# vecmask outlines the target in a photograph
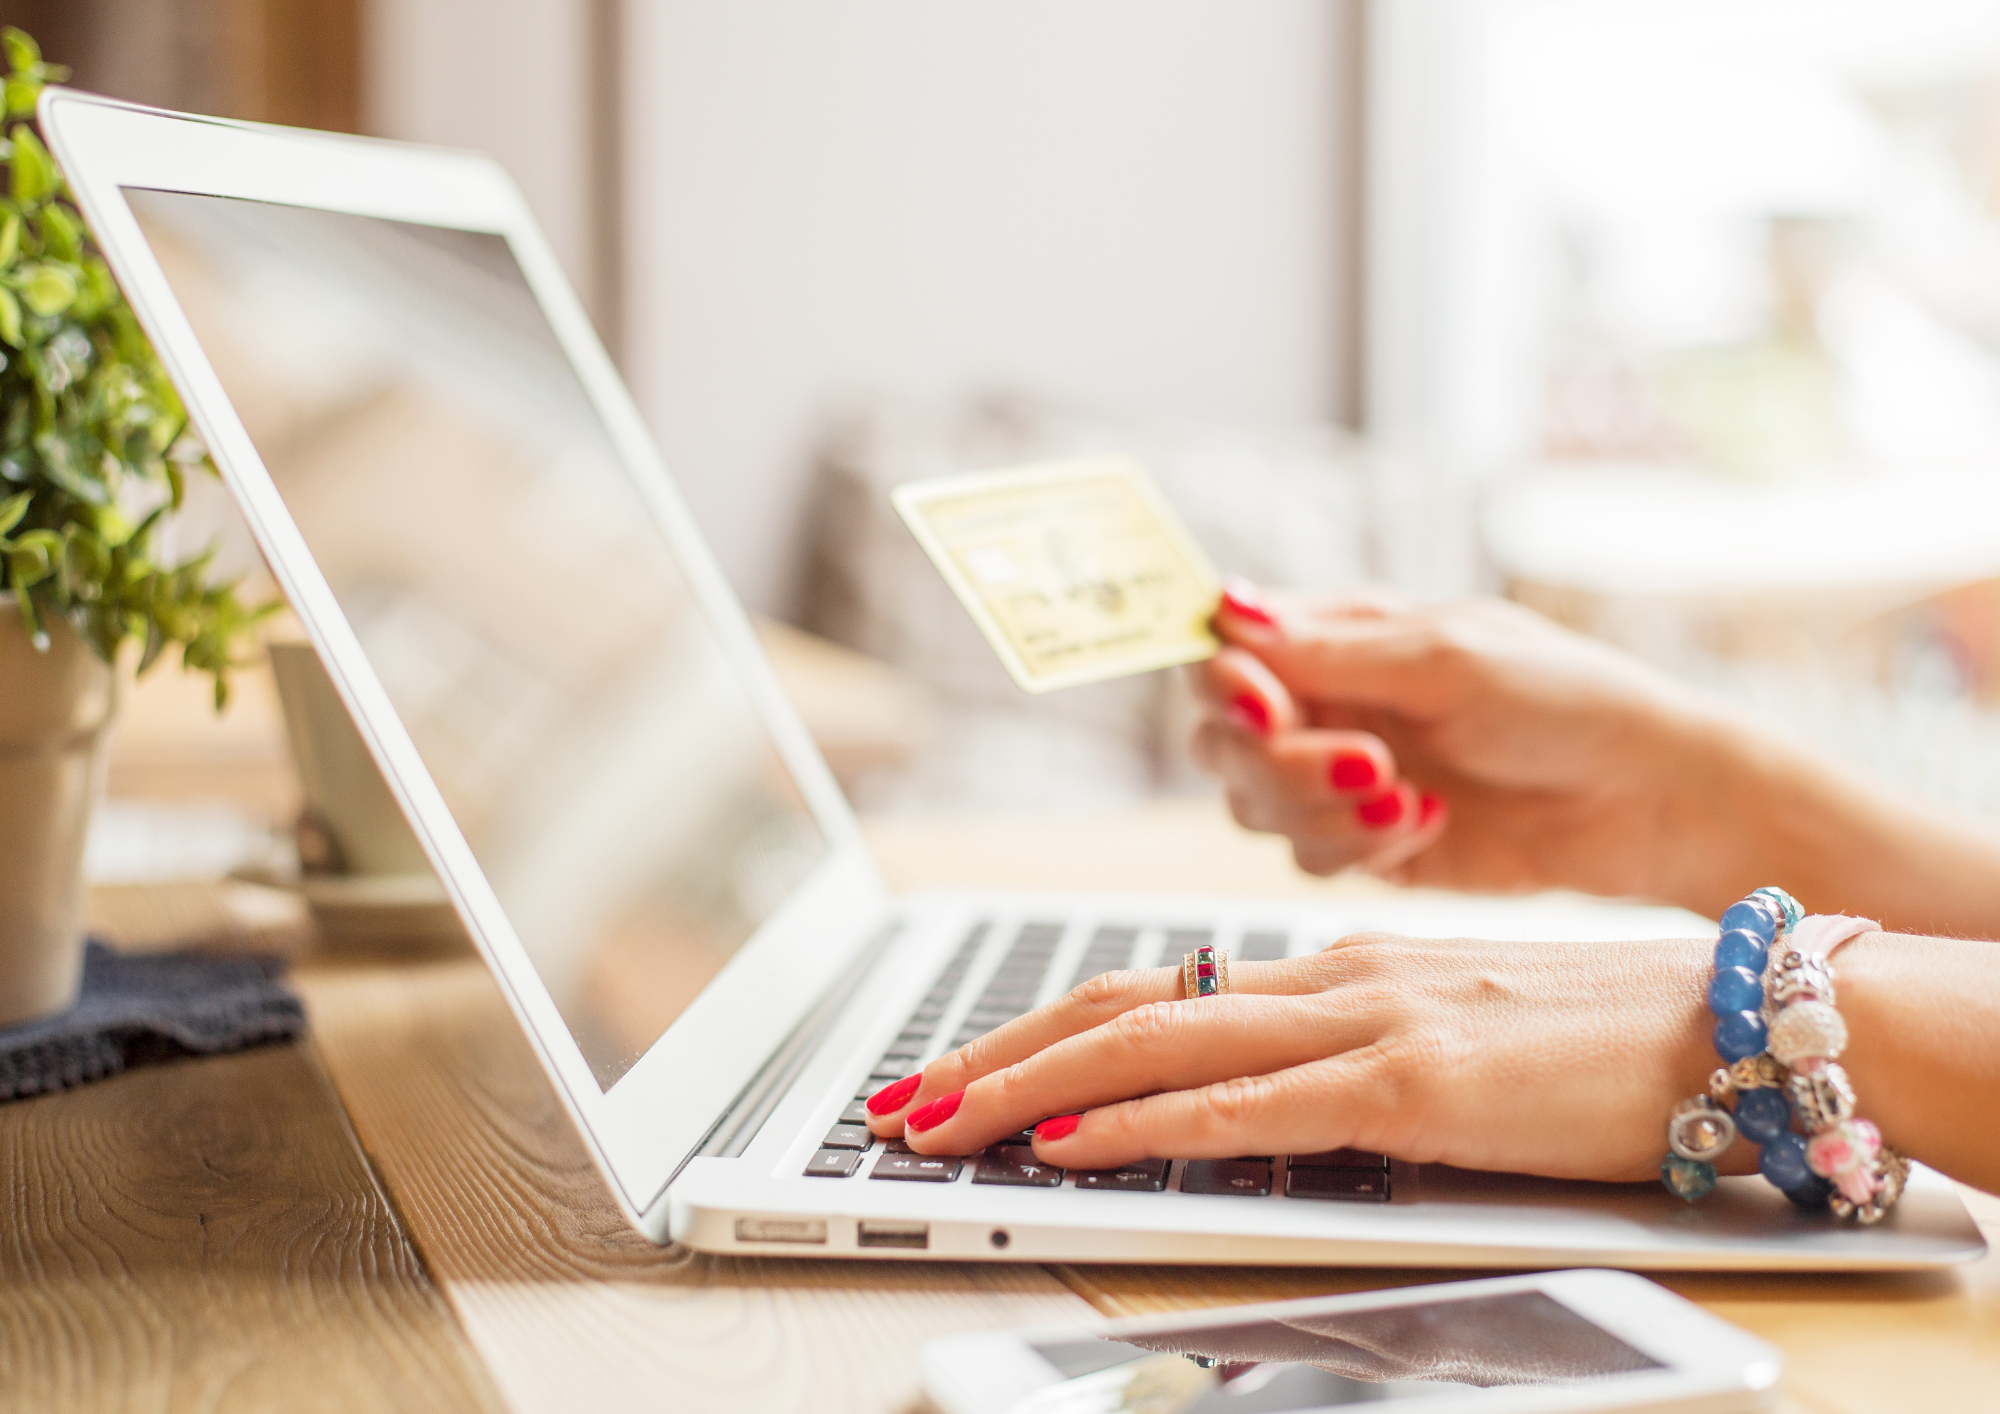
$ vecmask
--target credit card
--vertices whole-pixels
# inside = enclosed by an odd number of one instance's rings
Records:
[[[892,493],[895,507],[988,639],[1020,688],[1035,693],[1203,660],[1220,646],[1207,625],[1222,592],[1216,571],[1136,462],[1119,456],[1048,463],[907,483]]]

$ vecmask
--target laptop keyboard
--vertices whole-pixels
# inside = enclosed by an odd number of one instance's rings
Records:
[[[866,1126],[866,1098],[884,1086],[918,1071],[926,1058],[964,1045],[1034,1008],[1069,928],[1064,923],[1032,921],[1021,925],[1000,961],[945,1042],[935,1044],[993,930],[991,922],[980,922],[964,939],[852,1100],[835,1117],[804,1171],[806,1176],[915,1182],[992,1184],[1017,1187],[1159,1193],[1176,1189],[1183,1193],[1242,1197],[1381,1202],[1390,1199],[1390,1162],[1381,1154],[1349,1149],[1302,1155],[1175,1161],[1158,1158],[1112,1170],[1066,1171],[1037,1161],[1027,1129],[969,1157],[915,1155],[902,1140],[876,1141]],[[1145,930],[1139,926],[1105,925],[1091,933],[1064,983],[1065,989],[1131,965]],[[1279,960],[1288,954],[1290,939],[1283,931],[1252,930],[1238,936],[1228,950],[1237,961]],[[1213,929],[1166,929],[1158,957],[1168,963],[1217,939]]]

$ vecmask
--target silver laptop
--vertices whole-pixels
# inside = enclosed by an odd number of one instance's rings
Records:
[[[1797,1215],[1768,1184],[1737,1179],[1693,1209],[1654,1186],[1564,1184],[1418,1168],[1355,1151],[1063,1173],[1006,1144],[963,1160],[916,1156],[866,1133],[862,1097],[1100,971],[1169,961],[1208,941],[1249,960],[1304,953],[1359,927],[1522,938],[1683,936],[1705,924],[1668,910],[1412,896],[1330,909],[1158,897],[891,896],[870,860],[845,801],[795,716],[520,194],[496,164],[477,156],[163,114],[51,89],[40,115],[89,219],[255,536],[623,1210],[647,1236],[713,1251],[877,1258],[1699,1268],[1908,1268],[1967,1261],[1985,1248],[1948,1182],[1921,1171],[1890,1222],[1864,1230]]]

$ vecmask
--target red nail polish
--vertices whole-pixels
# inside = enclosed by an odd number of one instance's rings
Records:
[[[1427,826],[1435,822],[1445,811],[1445,802],[1442,797],[1431,793],[1426,793],[1421,798],[1419,808],[1419,827]]]
[[[891,1113],[900,1108],[915,1094],[921,1084],[922,1077],[919,1073],[894,1082],[884,1087],[869,1098],[865,1104],[870,1114],[879,1115]]]
[[[1405,807],[1401,792],[1393,791],[1374,799],[1363,802],[1356,807],[1356,816],[1363,824],[1373,828],[1385,828],[1396,825],[1403,817]]]
[[[1261,596],[1255,586],[1245,580],[1233,579],[1226,584],[1222,601],[1225,608],[1237,617],[1262,625],[1275,626],[1275,620],[1261,602]]]
[[[1330,779],[1334,789],[1349,792],[1361,791],[1374,787],[1380,777],[1375,763],[1368,756],[1356,753],[1340,753],[1331,760]]]
[[[1052,1117],[1043,1121],[1037,1125],[1034,1132],[1037,1139],[1053,1141],[1068,1137],[1076,1131],[1080,1122],[1081,1115],[1072,1114]]]
[[[1242,693],[1234,697],[1229,704],[1229,715],[1237,725],[1258,735],[1269,735],[1271,728],[1271,714],[1269,708],[1259,697],[1249,693]]]
[[[907,1129],[919,1132],[927,1131],[948,1120],[958,1111],[966,1093],[961,1090],[944,1096],[921,1107],[906,1117],[905,1124]]]

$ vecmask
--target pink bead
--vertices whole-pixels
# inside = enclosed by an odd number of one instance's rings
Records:
[[[1858,1207],[1873,1201],[1876,1195],[1875,1176],[1870,1166],[1862,1165],[1844,1172],[1835,1180],[1836,1186],[1843,1196]]]
[[[1802,1060],[1790,1068],[1797,1073],[1810,1075],[1818,1072],[1831,1062],[1825,1057],[1811,1057]]]
[[[1834,1179],[1855,1167],[1856,1157],[1853,1147],[1838,1128],[1815,1137],[1807,1146],[1807,1162],[1812,1171],[1824,1178]]]
[[[1872,1159],[1882,1147],[1882,1139],[1878,1128],[1870,1121],[1859,1117],[1846,1122],[1848,1129],[1858,1146],[1864,1149]]]

